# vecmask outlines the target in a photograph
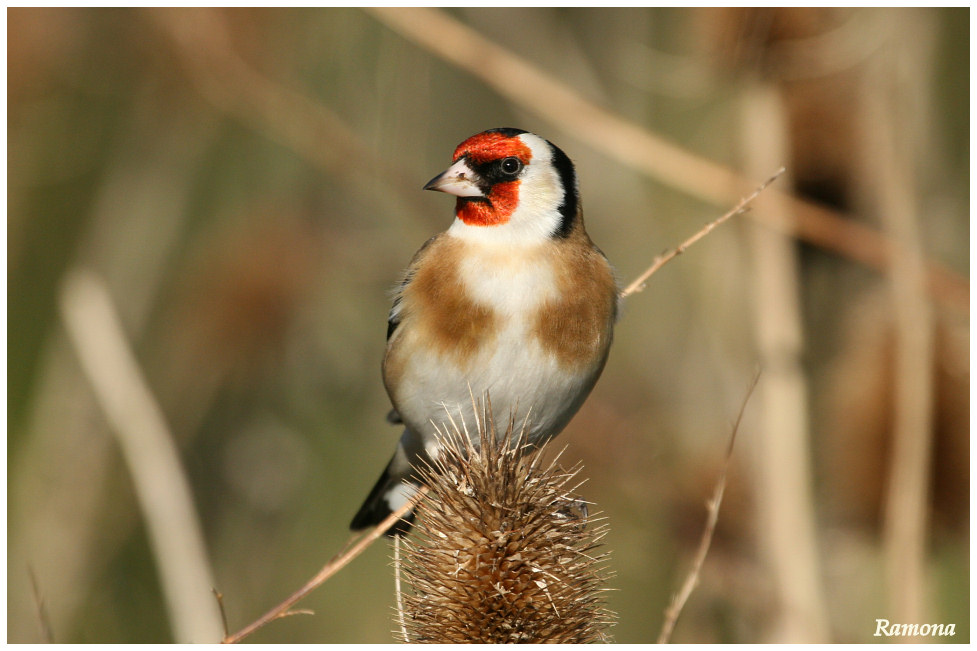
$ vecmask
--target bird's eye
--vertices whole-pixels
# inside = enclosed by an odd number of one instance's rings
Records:
[[[517,157],[507,157],[502,160],[500,166],[503,173],[509,176],[515,176],[522,168],[522,163]]]

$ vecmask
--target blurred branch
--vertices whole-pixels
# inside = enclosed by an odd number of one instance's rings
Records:
[[[794,81],[835,75],[862,65],[878,52],[885,44],[884,30],[878,29],[879,22],[888,20],[896,13],[876,12],[869,10],[856,10],[847,14],[838,25],[815,34],[773,40],[764,46],[770,50],[765,59],[771,67],[769,74],[781,81]]]
[[[925,114],[916,91],[929,70],[933,70],[932,49],[926,41],[933,38],[932,25],[919,15],[913,15],[911,33],[905,18],[888,28],[889,56],[877,58],[871,66],[865,90],[865,110],[861,120],[870,147],[879,153],[865,167],[866,183],[883,226],[904,251],[895,262],[889,290],[894,311],[895,349],[892,445],[884,507],[883,536],[888,601],[894,621],[919,622],[933,614],[927,611],[926,551],[931,480],[930,473],[933,443],[935,323],[925,290],[925,251],[917,207],[918,198],[913,170],[916,147],[911,135],[921,132]],[[911,47],[904,45],[910,33],[917,37]]]
[[[715,220],[707,224],[696,233],[677,247],[656,257],[649,268],[619,293],[621,299],[644,290],[646,281],[662,267],[708,234],[717,227],[732,217],[748,211],[750,203],[773,182],[786,171],[782,167],[748,196],[742,199],[734,208]]]
[[[716,485],[712,498],[707,504],[708,515],[705,527],[690,570],[679,591],[674,594],[665,614],[663,626],[657,641],[658,645],[669,643],[675,624],[691,594],[698,583],[701,570],[709,550],[718,520],[718,516],[726,485],[727,477],[737,433],[747,405],[759,380],[760,374],[759,368],[751,380],[735,421],[730,436],[721,473]]]
[[[358,539],[354,536],[340,552],[335,556],[314,576],[301,587],[284,600],[253,622],[232,635],[225,635],[221,643],[229,644],[239,642],[275,620],[300,613],[300,611],[293,611],[292,607],[344,567],[369,547],[376,539],[380,537],[421,501],[427,493],[428,488],[422,487],[416,495],[374,528]]]
[[[114,556],[140,522],[141,514],[115,495],[118,460],[114,438],[103,419],[87,379],[80,371],[72,345],[63,331],[55,328],[47,337],[33,373],[29,412],[16,454],[11,454],[8,470],[9,559],[28,558],[38,577],[57,577],[57,583],[44,583],[46,613],[55,632],[71,631],[79,609],[91,600]],[[81,227],[74,245],[73,265],[85,266],[99,273],[109,286],[130,340],[139,342],[145,351],[155,351],[153,334],[159,331],[148,326],[172,265],[191,210],[188,205],[203,156],[212,147],[217,131],[217,119],[208,119],[198,110],[175,111],[157,94],[166,92],[147,79],[134,82],[128,111],[119,117],[110,154],[99,169],[89,204],[83,209],[76,208]],[[29,613],[20,609],[21,599],[10,597],[10,640],[23,640]],[[196,406],[182,402],[179,417],[186,420]],[[167,382],[164,378],[155,385],[156,393],[165,393]],[[112,517],[113,526],[107,530],[104,518]],[[151,360],[142,360],[145,368],[155,367]],[[159,353],[172,359],[172,348]],[[49,246],[47,240],[39,240],[34,246]]]
[[[401,36],[481,80],[511,101],[545,119],[601,152],[659,182],[706,201],[719,205],[730,204],[751,182],[729,168],[687,151],[583,97],[574,89],[439,9],[372,7],[365,10]],[[879,232],[823,207],[774,190],[775,198],[786,207],[782,214],[753,213],[754,218],[793,236],[887,274],[894,256],[899,254],[899,248]],[[966,279],[935,262],[929,262],[927,272],[930,292],[939,299],[960,309],[969,309],[969,284]]]
[[[320,102],[263,74],[254,68],[235,51],[228,26],[220,9],[198,8],[158,8],[146,10],[145,14],[170,43],[190,81],[201,95],[215,107],[288,148],[318,168],[342,179],[368,196],[383,198],[390,194],[389,200],[399,202],[402,211],[404,200],[420,207],[416,183],[404,176],[401,168],[391,165],[368,149],[343,119]],[[376,193],[376,178],[382,178],[387,189],[384,193]]]
[[[786,234],[758,227],[750,229],[752,268],[753,337],[766,377],[760,393],[760,420],[755,491],[762,557],[770,572],[776,596],[769,620],[774,642],[827,642],[829,626],[819,557],[811,456],[809,387],[802,360],[805,343],[800,294],[801,283],[796,241]],[[785,157],[788,141],[783,100],[773,85],[758,81],[746,85],[741,95],[739,139],[745,168],[757,173]],[[789,210],[780,194],[767,193],[757,201],[757,211],[775,215]]]
[[[219,612],[209,595],[213,581],[191,491],[163,416],[145,381],[129,347],[110,295],[101,278],[89,271],[73,270],[65,278],[60,297],[60,308],[65,327],[98,401],[113,429],[128,467],[145,520],[155,556],[174,637],[177,642],[203,642],[219,638],[221,628]]]

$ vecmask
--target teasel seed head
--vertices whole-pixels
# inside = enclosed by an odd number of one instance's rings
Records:
[[[476,442],[470,441],[465,424],[439,432],[443,451],[431,465],[416,469],[430,491],[418,508],[416,534],[404,542],[404,576],[408,589],[403,596],[402,620],[408,643],[579,643],[607,641],[614,615],[604,606],[605,584],[609,574],[600,541],[606,533],[606,526],[587,516],[586,504],[572,494],[583,483],[575,480],[581,469],[580,463],[568,471],[556,465],[560,457],[545,465],[541,457],[544,448],[526,444],[525,425],[516,432],[511,420],[500,437],[488,409],[479,408]]]

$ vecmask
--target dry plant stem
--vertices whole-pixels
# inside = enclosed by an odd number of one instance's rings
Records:
[[[219,638],[221,632],[220,614],[209,594],[213,582],[203,538],[189,485],[179,459],[179,455],[162,413],[147,385],[130,349],[108,290],[101,278],[92,272],[75,270],[66,277],[60,296],[60,309],[65,326],[98,401],[114,431],[135,488],[135,492],[146,523],[160,578],[174,639],[178,642],[202,642]]]
[[[775,597],[768,617],[766,639],[777,642],[828,642],[829,628],[818,543],[811,450],[809,387],[802,363],[805,340],[801,303],[801,281],[796,241],[787,234],[756,226],[749,229],[752,334],[762,366],[766,369],[764,384],[759,391],[755,494],[760,547]],[[745,168],[756,174],[785,157],[788,143],[785,111],[780,93],[769,83],[757,80],[745,85],[739,99],[740,148]],[[755,204],[756,211],[776,215],[788,211],[780,196],[772,193],[763,195]]]
[[[737,433],[747,405],[760,378],[760,371],[757,370],[747,390],[731,432],[721,473],[716,485],[712,498],[707,504],[708,512],[706,524],[690,570],[678,592],[674,594],[666,611],[662,628],[657,643],[662,644],[668,643],[675,625],[688,599],[698,583],[701,570],[711,545],[726,485],[727,477]]]
[[[919,105],[924,94],[909,80],[926,78],[917,68],[931,69],[934,29],[924,14],[909,14],[889,26],[885,55],[872,61],[864,95],[861,123],[866,137],[877,156],[863,162],[864,176],[881,223],[904,252],[895,263],[889,288],[892,302],[895,349],[892,442],[887,489],[884,498],[883,543],[888,601],[892,621],[924,622],[935,613],[927,611],[928,598],[927,563],[930,475],[933,442],[934,384],[934,319],[925,288],[925,240],[920,222],[924,215],[915,175],[918,150],[912,136],[926,131],[926,107]],[[904,641],[921,641],[907,637]]]
[[[581,96],[575,88],[553,77],[439,9],[374,7],[366,11],[405,38],[476,77],[516,104],[565,130],[600,151],[655,180],[718,205],[728,204],[749,182],[728,168],[689,152]],[[899,255],[899,249],[879,232],[821,206],[775,191],[777,198],[789,208],[783,215],[753,215],[767,224],[788,231],[794,236],[882,272],[888,273],[893,257]],[[969,309],[969,284],[966,279],[932,261],[927,270],[930,291],[938,298],[960,309]]]
[[[224,637],[222,643],[237,643],[275,620],[295,614],[300,612],[291,610],[294,605],[322,584],[360,554],[421,501],[427,492],[427,488],[423,486],[416,495],[399,509],[391,514],[381,523],[358,539],[353,538],[347,546],[324,566],[321,570],[294,593],[253,622],[236,633]]]
[[[785,168],[782,167],[748,196],[742,199],[734,208],[715,220],[707,224],[700,230],[677,247],[657,257],[653,262],[650,267],[619,293],[621,299],[644,290],[646,281],[662,267],[708,234],[717,227],[729,219],[748,210],[748,205],[775,180],[785,172]]]
[[[403,595],[401,581],[401,554],[400,550],[401,544],[401,536],[394,536],[393,544],[394,550],[394,568],[397,617],[401,632],[402,638],[405,643],[410,643],[410,638],[408,634],[404,617],[403,600]]]

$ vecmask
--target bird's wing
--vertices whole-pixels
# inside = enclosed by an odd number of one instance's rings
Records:
[[[413,278],[415,272],[425,252],[433,242],[444,234],[438,234],[426,241],[418,251],[414,255],[402,280],[395,289],[391,308],[388,316],[387,327],[387,340],[388,342],[401,322],[401,299],[405,288],[409,285]]]

